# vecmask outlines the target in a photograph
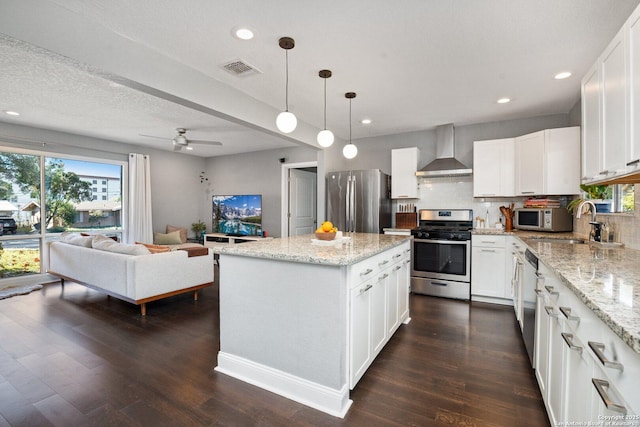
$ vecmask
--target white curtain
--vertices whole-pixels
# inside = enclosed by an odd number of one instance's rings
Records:
[[[141,242],[148,243],[153,243],[152,214],[150,175],[150,156],[146,155],[131,153],[129,156],[129,181],[128,226],[126,240],[127,243]]]

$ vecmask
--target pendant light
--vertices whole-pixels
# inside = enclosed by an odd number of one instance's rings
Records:
[[[326,121],[326,85],[327,79],[332,76],[332,72],[329,70],[319,70],[319,75],[324,81],[324,125],[323,130],[320,131],[317,136],[317,141],[320,146],[325,147],[329,147],[333,144],[334,140],[334,136],[331,130],[327,130]]]
[[[291,133],[297,127],[297,119],[295,115],[288,111],[288,51],[294,48],[295,44],[294,39],[287,37],[283,37],[279,39],[279,46],[285,50],[286,66],[285,98],[285,110],[278,115],[276,121],[276,125],[279,130],[284,133]]]
[[[348,159],[352,159],[356,157],[358,150],[356,146],[352,142],[351,106],[352,99],[356,97],[356,92],[345,92],[345,98],[349,99],[349,143],[343,147],[343,153],[344,157]]]

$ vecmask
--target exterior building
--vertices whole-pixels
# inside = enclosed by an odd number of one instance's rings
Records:
[[[111,177],[87,175],[78,174],[80,179],[91,184],[92,192],[92,200],[97,201],[111,201],[120,197],[121,193],[121,179],[118,177]]]

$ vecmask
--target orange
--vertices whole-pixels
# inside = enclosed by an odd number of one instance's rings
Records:
[[[334,227],[332,223],[330,221],[326,221],[322,223],[321,227],[324,232],[331,232]]]

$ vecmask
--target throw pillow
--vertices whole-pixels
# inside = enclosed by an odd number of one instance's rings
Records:
[[[148,249],[150,253],[154,254],[156,253],[160,253],[169,252],[170,248],[167,246],[151,244],[148,244],[140,242],[135,242],[136,244],[141,245],[142,245]]]
[[[186,243],[187,239],[187,229],[182,227],[176,227],[171,225],[167,225],[166,228],[166,233],[171,233],[177,231],[181,232],[180,233],[180,237],[181,241],[180,243]]]
[[[141,245],[132,244],[125,244],[117,242],[108,237],[101,235],[96,235],[93,240],[93,248],[100,250],[117,253],[129,255],[149,255],[150,251],[145,247]]]
[[[93,236],[81,236],[80,234],[68,232],[63,232],[60,236],[60,241],[70,244],[74,245],[79,246],[90,248],[92,247]]]
[[[154,244],[161,245],[168,245],[179,244],[183,243],[181,240],[179,231],[174,231],[174,232],[163,234],[165,233],[154,233]]]

